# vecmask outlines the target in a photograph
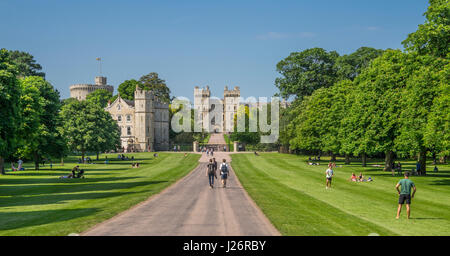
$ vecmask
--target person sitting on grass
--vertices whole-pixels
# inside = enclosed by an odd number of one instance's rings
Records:
[[[374,181],[373,180],[370,176],[367,181],[370,182]]]
[[[15,168],[13,161],[11,164],[12,171],[18,171],[18,168]]]
[[[438,168],[439,167],[435,166],[433,172],[438,172]]]
[[[255,156],[259,156],[259,155],[256,151],[254,152]]]
[[[351,181],[356,182],[357,181],[357,177],[356,177],[355,173],[352,173],[352,175],[350,179]]]
[[[364,181],[364,177],[362,173],[363,172],[361,172],[358,178],[358,179],[360,182],[364,182],[365,180]]]

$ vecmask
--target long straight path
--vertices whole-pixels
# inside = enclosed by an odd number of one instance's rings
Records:
[[[204,152],[198,167],[182,179],[159,194],[123,213],[98,225],[82,234],[92,236],[130,236],[250,236],[281,235],[277,231],[247,194],[231,169],[226,189],[221,187],[219,173],[213,189],[209,187],[206,175],[206,166],[208,158]],[[230,161],[229,153],[217,152],[213,156],[218,160],[226,159]]]

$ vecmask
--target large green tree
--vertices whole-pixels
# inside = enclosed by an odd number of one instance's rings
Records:
[[[99,106],[103,108],[105,108],[110,100],[113,98],[112,93],[107,90],[103,89],[98,89],[100,90],[95,90],[94,92],[90,93],[86,96],[86,101],[88,101],[98,105]]]
[[[4,161],[15,151],[17,146],[18,130],[20,123],[20,106],[19,101],[21,94],[19,82],[16,77],[17,69],[9,57],[8,51],[2,48],[0,51],[0,126],[0,170],[3,175],[4,173]]]
[[[34,76],[30,76],[20,80],[22,93],[20,101],[22,116],[22,123],[20,127],[21,143],[18,153],[21,156],[32,158],[35,164],[35,169],[38,170],[40,160],[44,157],[50,157],[52,156],[61,157],[60,152],[64,151],[65,143],[57,130],[57,126],[59,122],[58,115],[61,103],[60,104],[59,92],[54,89],[52,85],[41,77]]]
[[[71,150],[81,152],[83,160],[87,151],[97,152],[101,151],[114,150],[120,145],[120,131],[117,123],[112,119],[111,115],[96,104],[86,101],[78,101],[64,105],[60,114],[63,121],[63,124],[60,130],[67,142],[68,146]]]
[[[118,91],[122,99],[134,100],[134,93],[136,89],[137,86],[142,87],[141,83],[138,81],[134,79],[130,79],[132,80],[127,80],[121,83],[118,87]]]
[[[40,64],[36,62],[36,61],[32,55],[26,52],[19,51],[15,50],[14,51],[10,50],[8,53],[10,60],[14,63],[17,68],[18,71],[17,75],[20,77],[35,76],[39,76],[43,78],[45,78],[45,73],[41,72],[42,68]]]
[[[275,84],[280,91],[280,97],[287,98],[294,96],[300,98],[311,95],[316,90],[323,87],[326,88],[332,86],[337,80],[337,76],[335,63],[339,55],[338,53],[334,51],[328,52],[321,48],[314,48],[292,53],[286,58],[277,64],[277,71],[283,76],[275,79]]]
[[[448,57],[450,50],[450,2],[447,0],[429,0],[429,5],[428,9],[425,13],[426,20],[424,24],[419,24],[417,31],[414,32],[408,35],[407,39],[403,41],[403,44],[406,49],[410,51],[415,51],[422,54],[432,55],[438,57]]]
[[[402,96],[401,107],[402,111],[400,117],[401,122],[398,136],[395,141],[397,152],[405,156],[409,156],[419,154],[419,161],[424,170],[426,170],[426,156],[428,151],[436,152],[432,145],[427,145],[424,138],[429,120],[431,110],[435,99],[441,92],[439,87],[446,79],[447,83],[449,74],[444,71],[444,66],[449,66],[449,62],[447,59],[437,58],[427,55],[422,56],[415,54],[409,54],[410,61],[407,64],[412,66],[412,71],[410,76],[407,81],[405,89]],[[444,111],[440,113],[444,116]]]
[[[336,61],[335,68],[340,81],[345,79],[354,80],[361,72],[364,68],[368,67],[372,60],[380,56],[383,52],[383,50],[367,47],[361,47],[351,54],[339,56]]]
[[[156,72],[152,72],[148,74],[143,76],[139,79],[140,87],[140,88],[152,91],[156,97],[158,97],[161,101],[166,103],[170,103],[171,100],[170,95],[170,90],[167,86],[165,82],[165,80],[161,79]]]

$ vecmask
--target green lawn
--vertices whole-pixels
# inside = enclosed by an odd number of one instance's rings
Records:
[[[108,155],[109,164],[105,164],[103,159],[93,164],[83,164],[79,167],[86,170],[86,179],[58,179],[62,175],[67,175],[76,163],[76,157],[69,157],[64,166],[54,165],[51,170],[47,164],[43,169],[38,171],[30,170],[15,172],[7,172],[7,175],[0,176],[0,235],[64,235],[81,232],[96,224],[108,219],[159,192],[184,176],[197,166],[200,155],[194,154],[189,154],[185,157],[180,153],[159,153],[157,158],[153,158],[153,153],[134,153],[126,155],[135,157],[135,162],[141,162],[141,168],[131,168],[131,161],[116,160],[117,154]],[[24,166],[31,168],[32,164],[28,164]]]
[[[433,166],[429,165],[427,177],[411,177],[417,188],[417,193],[411,205],[411,219],[407,221],[405,207],[399,220],[395,219],[398,202],[398,195],[395,190],[395,186],[400,177],[382,171],[382,168],[369,166],[376,163],[369,163],[368,167],[362,168],[359,162],[346,166],[341,162],[336,163],[345,167],[336,168],[332,190],[325,190],[325,173],[327,162],[324,158],[320,166],[309,166],[306,157],[285,154],[269,153],[261,153],[259,157],[252,154],[238,154],[232,155],[232,165],[245,189],[279,231],[284,235],[304,235],[308,236],[325,235],[360,235],[364,236],[374,233],[381,235],[450,235],[450,165],[439,165],[440,171],[436,174],[431,172]],[[348,180],[354,171],[357,175],[362,171],[366,177],[372,177],[374,182],[355,183]],[[402,162],[404,170],[413,168],[414,162]]]

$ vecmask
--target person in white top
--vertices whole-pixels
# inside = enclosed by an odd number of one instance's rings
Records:
[[[331,188],[332,178],[334,175],[333,168],[332,170],[333,166],[330,162],[328,168],[325,173],[326,175],[326,189]]]

